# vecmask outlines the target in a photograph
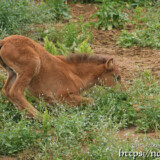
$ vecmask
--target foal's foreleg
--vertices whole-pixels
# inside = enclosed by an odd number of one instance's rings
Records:
[[[78,95],[74,94],[70,94],[69,96],[65,97],[65,100],[69,103],[67,104],[78,106],[82,104],[83,105],[93,104],[94,101],[92,100],[94,99],[82,97]]]

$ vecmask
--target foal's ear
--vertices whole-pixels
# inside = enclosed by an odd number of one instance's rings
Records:
[[[111,58],[107,60],[105,64],[105,68],[108,70],[112,70],[114,66],[114,62],[113,58]]]

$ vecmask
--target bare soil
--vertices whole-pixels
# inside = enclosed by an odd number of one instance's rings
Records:
[[[92,14],[98,10],[98,6],[97,8],[94,4],[71,4],[69,5],[70,9],[70,12],[74,20],[77,20],[79,17],[80,16],[82,15],[84,19],[84,21],[88,21],[92,15]]]
[[[141,133],[136,133],[136,128],[134,127],[132,128],[130,128],[122,130],[116,133],[117,134],[115,135],[121,139],[126,139],[124,140],[133,139],[138,139],[146,137],[146,138],[155,139],[160,139],[160,133],[159,132],[145,133],[147,134]]]
[[[136,76],[138,70],[140,71],[149,70],[153,73],[152,74],[159,78],[160,74],[160,48],[159,50],[155,50],[148,48],[132,47],[134,48],[123,48],[117,45],[116,42],[116,38],[117,40],[119,33],[120,35],[120,30],[116,30],[116,29],[110,31],[106,30],[107,31],[97,30],[93,29],[94,41],[92,47],[93,50],[95,54],[98,54],[102,56],[109,56],[115,58],[116,61],[121,70],[124,81],[131,80]],[[91,15],[98,9],[95,5],[91,4],[76,4],[74,5],[70,5],[71,9],[70,11],[75,21],[81,14],[84,18],[84,21],[88,21]],[[130,27],[126,27],[129,29],[130,31]]]

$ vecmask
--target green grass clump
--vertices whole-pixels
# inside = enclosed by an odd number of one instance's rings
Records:
[[[127,14],[123,13],[117,6],[119,6],[119,4],[115,2],[107,2],[104,0],[103,1],[102,5],[100,5],[100,10],[99,8],[98,12],[95,13],[90,17],[93,18],[97,17],[99,19],[95,22],[93,22],[94,27],[97,29],[101,28],[102,30],[106,30],[106,29],[110,30],[114,28],[122,28],[128,20]]]
[[[147,8],[136,7],[134,11],[134,13],[132,17],[131,23],[135,26],[135,30],[134,30],[131,32],[124,30],[123,29],[117,42],[120,45],[124,47],[140,46],[141,47],[149,47],[155,49],[160,48],[160,24],[159,20],[160,16],[160,10],[155,6],[145,9]],[[143,13],[146,12],[145,14]]]
[[[45,37],[44,39],[45,45],[44,43],[44,48],[50,53],[54,55],[58,55],[58,53],[57,49],[53,43],[54,42],[50,42],[48,39],[48,37]]]
[[[7,0],[1,0],[0,7],[0,32],[4,33],[2,34],[0,38],[4,38],[6,32],[8,35],[15,34],[22,34],[27,27],[26,26],[26,25],[35,24],[50,23],[54,21],[59,20],[66,18],[70,18],[68,10],[69,9],[65,10],[67,7],[68,6],[60,6],[64,4],[63,1],[57,1],[54,4],[48,1],[46,3],[42,2],[38,4],[35,3],[35,2],[27,0],[11,0],[13,1]]]
[[[79,45],[76,52],[83,54],[88,54],[93,55],[93,52],[89,44],[87,39],[85,40],[80,44]]]
[[[81,17],[80,20],[76,25],[73,21],[72,23],[72,21],[60,29],[57,29],[53,27],[49,28],[45,31],[42,33],[45,33],[40,35],[42,35],[41,39],[44,38],[45,42],[44,46],[46,50],[55,55],[59,54],[61,55],[65,55],[72,52],[84,53],[93,54],[93,52],[90,46],[93,40],[93,36],[91,31],[91,27],[90,24],[86,23],[83,23],[83,19]],[[51,51],[52,50],[54,51]]]
[[[65,4],[65,0],[47,0],[45,1],[47,5],[50,9],[50,10],[54,15],[56,20],[58,20],[58,21],[62,19],[67,19],[72,17],[69,12],[69,7]]]
[[[19,122],[15,123],[14,122],[14,126],[10,123],[4,124],[6,125],[3,131],[4,132],[0,132],[0,155],[13,155],[18,152],[23,150],[29,148],[31,144],[35,142],[35,141],[38,137],[36,132],[37,131],[33,130],[33,126],[28,126],[27,121],[24,121],[20,120]]]
[[[137,29],[133,32],[131,33],[127,31],[123,30],[122,33],[121,33],[117,43],[124,47],[130,47],[134,46],[147,47],[153,48],[155,49],[160,48],[160,24],[150,24],[149,26],[145,28],[140,30],[138,29]]]

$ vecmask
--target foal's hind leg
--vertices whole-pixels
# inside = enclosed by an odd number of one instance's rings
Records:
[[[9,91],[14,82],[15,82],[16,78],[16,73],[14,71],[10,70],[8,70],[9,75],[8,76],[7,80],[4,85],[2,89],[3,94],[7,97],[9,101],[13,101],[10,99],[9,92]],[[22,110],[22,108],[18,108],[21,110]]]
[[[7,80],[2,89],[2,92],[3,90],[5,94],[6,93],[5,95],[7,95],[9,91],[9,90],[14,82],[15,82],[16,78],[16,73],[14,71],[10,70],[8,72],[9,74]]]
[[[11,102],[15,104],[20,110],[26,109],[26,111],[30,114],[28,115],[33,117],[36,116],[39,112],[25,99],[24,95],[24,91],[26,87],[29,83],[33,75],[31,77],[31,74],[30,74],[26,72],[27,73],[22,73],[19,75],[18,75],[16,80],[11,88],[10,87],[9,93],[9,97],[11,100]]]
[[[9,96],[11,99],[12,103],[14,103],[18,108],[23,110],[24,109],[30,114],[28,115],[33,117],[36,116],[39,112],[25,99],[24,95],[24,91],[25,89],[32,79],[35,73],[35,70],[34,65],[30,64],[30,67],[25,70],[25,67],[23,71],[24,72],[19,73],[14,83],[10,89],[9,92]]]
[[[39,72],[40,64],[40,60],[33,48],[28,46],[24,44],[22,48],[17,49],[17,44],[15,47],[12,43],[8,43],[2,47],[0,55],[2,60],[3,65],[6,69],[9,68],[10,70],[14,70],[16,73],[17,74],[16,79],[12,78],[15,76],[10,73],[9,77],[3,89],[4,93],[7,93],[7,97],[9,97],[9,100],[14,104],[21,110],[27,110],[28,114],[26,114],[33,117],[36,116],[39,112],[25,99],[24,95],[24,91],[25,89],[29,84],[35,75]]]

